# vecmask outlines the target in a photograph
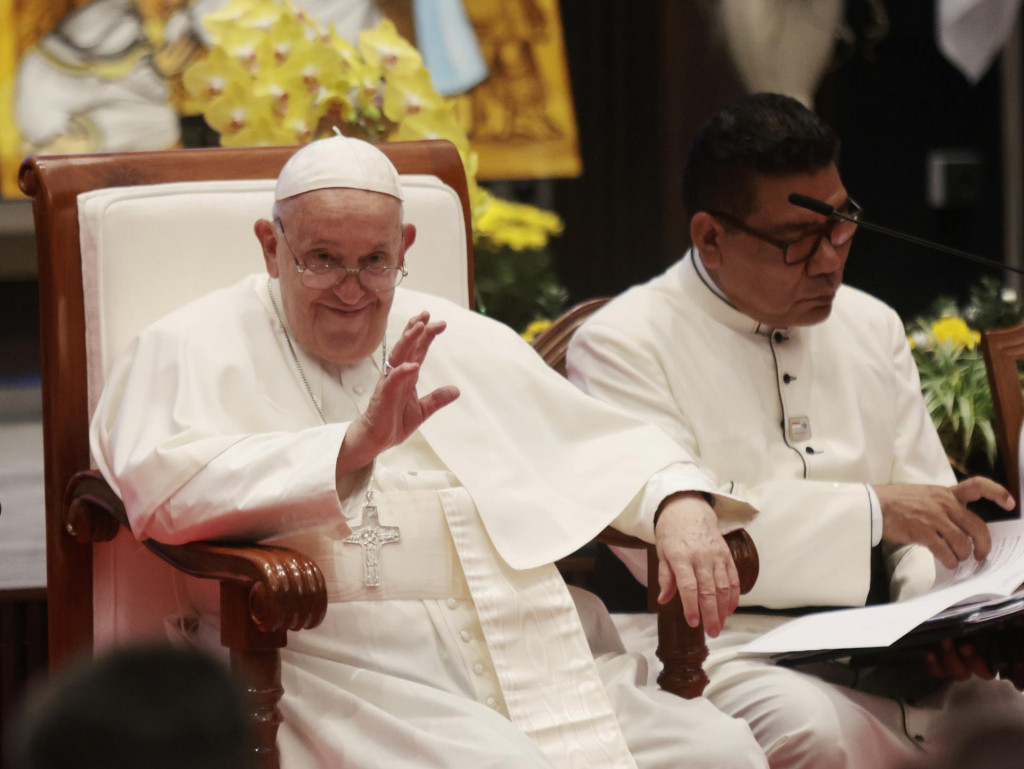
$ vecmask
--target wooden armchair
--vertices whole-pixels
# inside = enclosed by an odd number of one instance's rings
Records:
[[[314,627],[324,619],[327,602],[324,579],[316,563],[303,555],[280,547],[195,544],[171,547],[149,540],[142,547],[130,536],[122,503],[90,464],[88,429],[90,415],[113,357],[141,327],[189,300],[264,268],[251,225],[270,211],[274,178],[296,147],[273,148],[181,150],[158,152],[27,158],[20,170],[20,188],[33,199],[37,242],[41,307],[49,639],[49,662],[55,667],[92,648],[148,635],[163,635],[163,610],[175,606],[170,565],[188,575],[220,581],[221,640],[230,651],[232,666],[250,682],[259,767],[278,767],[276,734],[281,718],[278,706],[281,694],[279,649],[285,645],[287,631]],[[414,271],[407,284],[470,305],[472,294],[472,243],[465,173],[454,146],[446,141],[383,144],[405,181],[419,190],[406,204],[406,217],[418,225],[417,256],[430,251],[448,260],[444,265]],[[196,220],[201,212],[215,216],[205,227]],[[182,208],[164,209],[169,200]]]
[[[693,698],[701,695],[709,680],[701,667],[708,654],[703,626],[692,628],[686,623],[678,594],[666,605],[658,605],[658,560],[654,546],[635,538],[620,533],[609,527],[597,539],[607,545],[648,550],[648,611],[657,612],[658,634],[657,656],[664,666],[657,679],[660,687],[685,698]],[[534,348],[554,370],[565,376],[567,348],[576,329],[595,311],[608,301],[607,296],[588,300],[569,309],[533,340]],[[741,593],[748,593],[757,579],[759,564],[757,551],[751,538],[743,529],[727,534],[726,539],[739,572]]]
[[[993,406],[994,426],[999,454],[1007,486],[1016,499],[1019,516],[1021,501],[1019,451],[1022,421],[1024,417],[1024,394],[1021,381],[1020,364],[1024,359],[1024,323],[1010,328],[986,331],[982,336],[981,347],[985,361]]]

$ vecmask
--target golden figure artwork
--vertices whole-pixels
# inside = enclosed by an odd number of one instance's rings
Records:
[[[489,71],[488,77],[461,100],[461,115],[473,146],[480,156],[479,179],[505,179],[574,176],[581,172],[576,127],[565,56],[560,16],[556,0],[465,0],[465,6]]]

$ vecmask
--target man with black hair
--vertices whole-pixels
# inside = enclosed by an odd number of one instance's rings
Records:
[[[799,102],[775,93],[742,97],[710,117],[692,146],[683,184],[693,249],[663,274],[622,294],[596,313],[576,334],[568,353],[569,378],[583,390],[657,424],[700,461],[723,488],[750,500],[762,512],[748,529],[759,551],[761,570],[756,586],[740,603],[763,612],[737,614],[712,646],[706,694],[721,710],[749,721],[772,766],[899,766],[935,746],[946,701],[979,684],[990,698],[999,687],[1019,709],[1021,697],[1007,683],[987,685],[976,679],[932,692],[932,707],[870,695],[813,676],[734,656],[739,646],[787,617],[763,611],[863,605],[868,600],[873,552],[888,564],[890,597],[898,599],[930,588],[936,560],[951,568],[971,554],[984,558],[991,545],[987,527],[965,504],[984,497],[1012,510],[1011,494],[988,478],[970,478],[957,484],[921,396],[919,377],[899,317],[883,303],[841,283],[861,209],[844,187],[837,166],[839,142],[833,130]],[[967,646],[957,654],[951,648],[927,661],[937,676],[988,675],[984,663]],[[823,201],[848,218],[826,217],[790,203],[792,192]],[[852,683],[852,670],[835,664],[829,670]]]

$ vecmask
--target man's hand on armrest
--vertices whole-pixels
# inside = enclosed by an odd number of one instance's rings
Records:
[[[420,399],[416,390],[420,368],[434,338],[445,330],[445,322],[429,323],[429,313],[424,312],[410,320],[389,357],[389,370],[378,382],[365,412],[351,424],[346,433],[339,452],[335,476],[340,477],[369,465],[380,453],[406,440],[429,417],[458,398],[459,390],[453,386],[440,387]]]
[[[1006,489],[991,479],[975,476],[951,487],[910,484],[879,485],[874,487],[882,508],[883,539],[900,544],[919,543],[925,545],[946,568],[953,569],[973,552],[978,560],[984,559],[991,547],[991,539],[986,523],[966,507],[967,503],[986,498],[1009,510],[1013,508],[1013,498]]]
[[[719,530],[719,519],[703,495],[697,492],[682,492],[668,497],[659,508],[655,532],[655,541],[659,563],[659,603],[666,603],[678,589],[687,623],[695,628],[703,617],[705,631],[712,637],[718,636],[726,619],[738,606],[740,591],[738,574],[729,549]]]

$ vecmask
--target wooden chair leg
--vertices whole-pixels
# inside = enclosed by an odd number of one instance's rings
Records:
[[[696,627],[690,627],[685,619],[681,602],[677,594],[668,604],[658,608],[658,645],[656,653],[664,668],[656,680],[660,688],[687,699],[700,697],[709,680],[703,669],[703,664],[708,654],[702,622]]]
[[[232,668],[246,686],[251,701],[248,716],[254,742],[255,759],[254,766],[260,769],[279,769],[280,759],[276,740],[278,729],[283,719],[279,706],[282,695],[280,651],[286,644],[286,630],[262,632],[252,620],[250,610],[250,592],[247,586],[221,583],[221,643],[229,649]]]
[[[658,614],[658,646],[655,653],[664,666],[656,682],[662,689],[688,699],[701,696],[709,680],[702,667],[708,655],[703,623],[691,628],[686,622],[681,602],[677,594],[665,605],[657,605],[658,581],[658,563],[655,549],[651,546],[648,550],[648,607]],[[749,592],[756,580],[759,569],[757,552],[749,535],[743,530],[736,530],[725,537],[739,574],[741,593]]]

